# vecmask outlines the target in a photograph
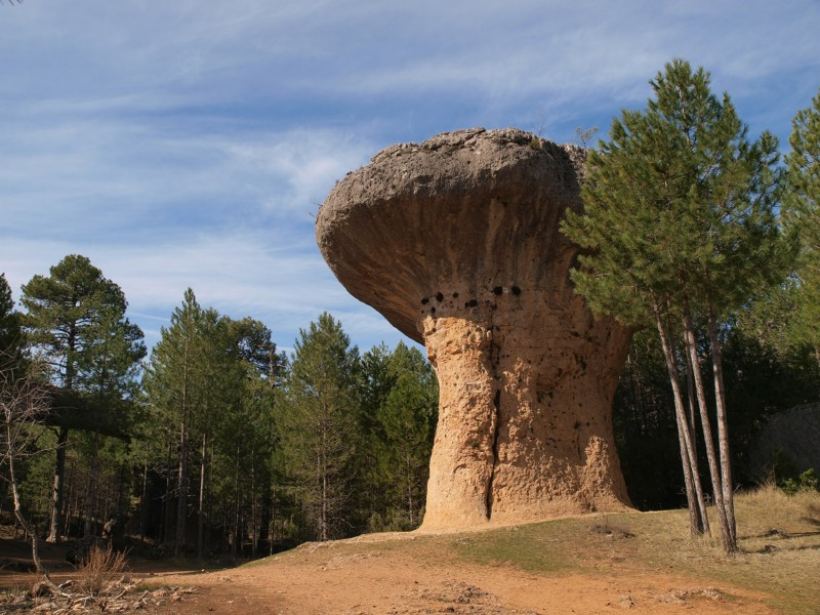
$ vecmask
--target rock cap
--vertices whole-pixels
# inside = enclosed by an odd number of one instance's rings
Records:
[[[576,250],[557,229],[565,208],[580,208],[579,181],[586,150],[573,145],[558,145],[522,130],[473,128],[439,134],[424,142],[393,145],[376,154],[368,164],[340,179],[321,207],[316,222],[316,238],[322,254],[341,283],[357,298],[375,308],[401,331],[416,341],[422,341],[418,323],[422,306],[458,288],[479,292],[488,287],[538,287],[552,283],[554,267],[565,266]]]

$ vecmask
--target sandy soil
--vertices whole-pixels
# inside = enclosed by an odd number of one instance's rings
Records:
[[[159,613],[190,615],[204,613],[235,615],[250,613],[255,615],[280,614],[407,615],[437,613],[507,615],[600,614],[627,610],[631,613],[698,614],[706,615],[736,613],[753,615],[774,613],[761,602],[767,596],[734,587],[663,574],[625,573],[610,576],[566,575],[535,575],[506,567],[477,566],[456,561],[425,561],[414,555],[412,549],[352,550],[339,543],[305,545],[295,552],[245,567],[212,573],[157,576],[151,582],[193,586],[198,590],[180,602],[163,607]]]

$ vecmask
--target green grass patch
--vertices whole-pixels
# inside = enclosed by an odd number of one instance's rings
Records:
[[[460,558],[486,565],[511,565],[531,572],[550,573],[570,570],[577,564],[573,560],[572,554],[567,552],[552,536],[550,532],[544,532],[542,527],[524,526],[516,528],[512,528],[483,533],[462,536],[451,543],[451,547]]]

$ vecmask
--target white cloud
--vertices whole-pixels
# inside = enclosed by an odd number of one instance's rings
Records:
[[[363,164],[373,152],[376,147],[371,143],[334,131],[319,129],[313,131],[301,129],[290,132],[280,138],[258,139],[235,144],[227,144],[226,150],[237,166],[258,170],[261,175],[268,177],[281,188],[265,199],[266,206],[275,210],[294,209],[315,211],[316,206],[322,202],[333,184],[347,172]]]

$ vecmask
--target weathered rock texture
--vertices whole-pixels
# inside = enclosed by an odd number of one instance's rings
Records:
[[[353,295],[377,309],[402,332],[425,344],[440,381],[440,411],[431,462],[424,527],[433,529],[536,520],[564,514],[624,508],[629,502],[616,454],[611,422],[611,404],[630,334],[612,320],[596,320],[572,288],[568,273],[578,250],[558,230],[565,209],[581,207],[578,182],[584,150],[573,146],[559,146],[522,131],[475,129],[442,134],[423,143],[393,146],[376,155],[370,164],[341,179],[322,206],[317,221],[317,241],[334,273]]]

